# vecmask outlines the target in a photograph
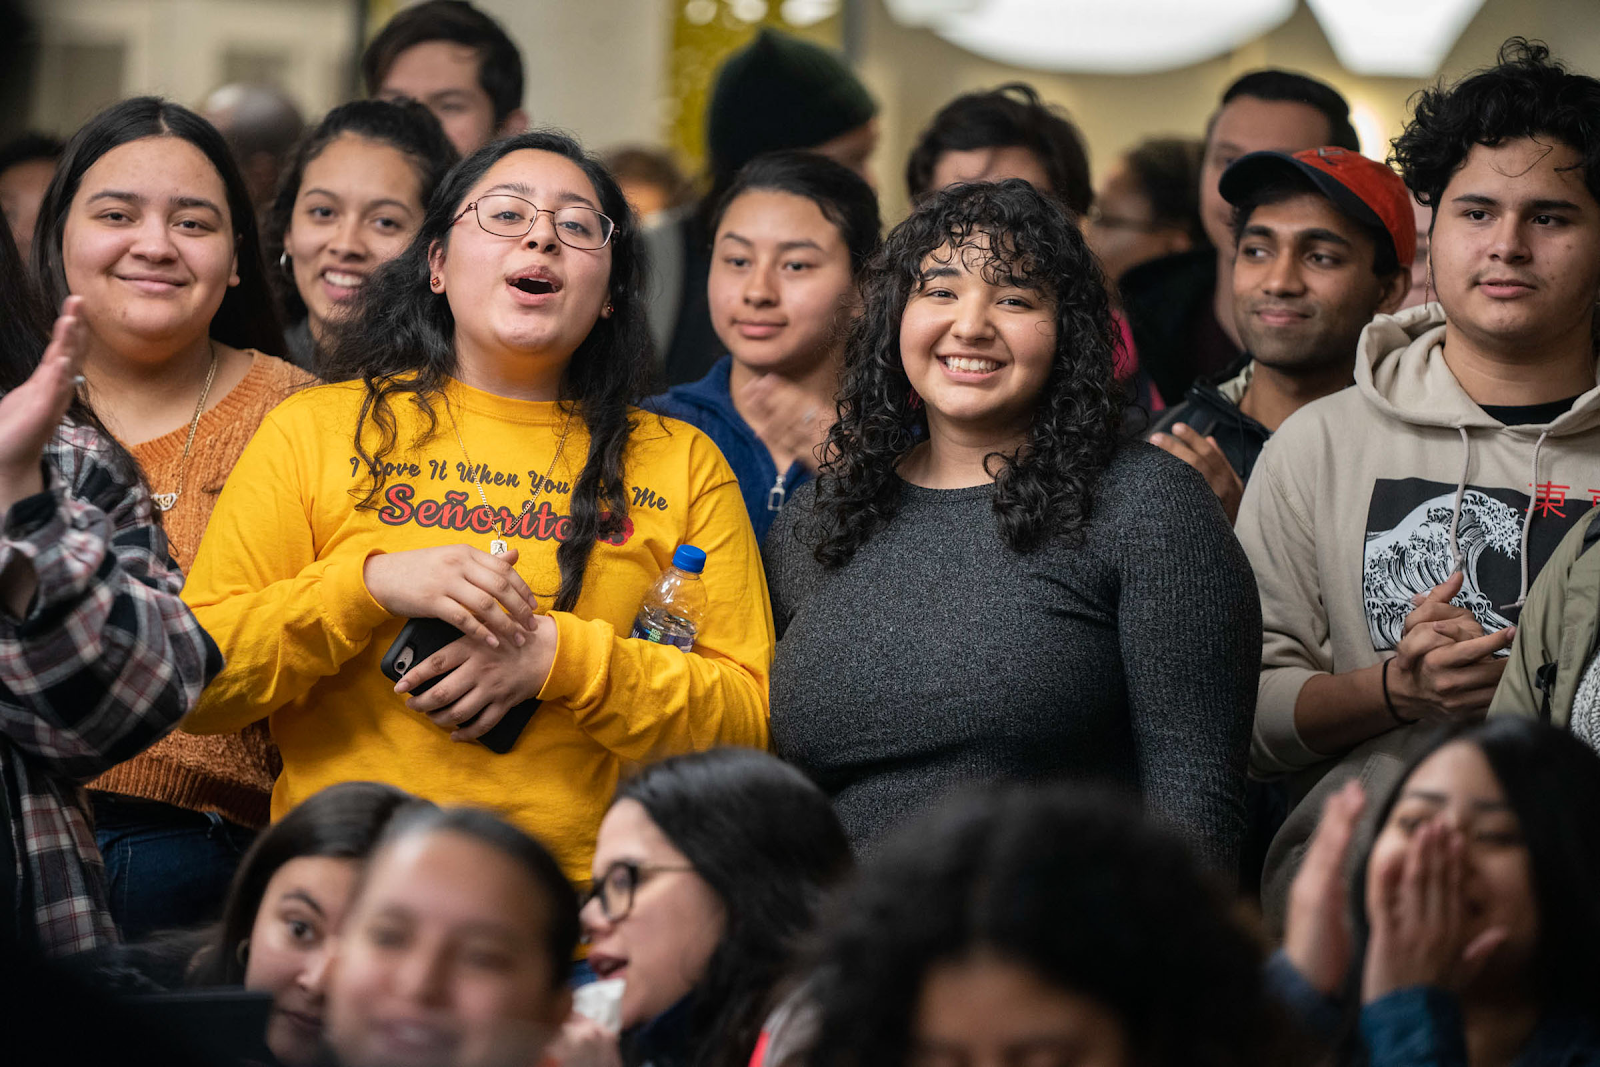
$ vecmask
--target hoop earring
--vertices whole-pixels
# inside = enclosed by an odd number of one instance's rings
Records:
[[[291,272],[290,260],[286,250],[280,253],[278,264],[281,270],[287,273]]]
[[[246,937],[240,941],[236,949],[235,955],[237,961],[241,967],[247,966],[249,950],[250,938]]]

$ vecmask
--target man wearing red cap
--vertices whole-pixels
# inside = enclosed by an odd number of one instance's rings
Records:
[[[1351,385],[1359,336],[1376,313],[1396,311],[1406,295],[1415,242],[1409,193],[1391,168],[1339,147],[1321,147],[1296,153],[1260,152],[1243,156],[1222,175],[1219,191],[1234,206],[1236,251],[1232,277],[1233,313],[1247,354],[1215,380],[1193,385],[1183,403],[1165,413],[1149,440],[1200,470],[1218,496],[1230,520],[1236,518],[1244,486],[1266,441],[1284,420],[1302,406]]]
[[[1277,919],[1324,802],[1348,781],[1358,780],[1375,806],[1439,724],[1472,723],[1485,716],[1531,586],[1563,538],[1600,498],[1600,388],[1596,388],[1596,293],[1600,291],[1600,160],[1600,80],[1569,72],[1541,45],[1514,38],[1502,50],[1498,66],[1419,95],[1412,121],[1393,145],[1401,176],[1418,200],[1435,209],[1429,262],[1436,301],[1378,317],[1360,335],[1353,388],[1308,404],[1285,421],[1262,451],[1242,501],[1235,529],[1256,573],[1265,629],[1251,760],[1254,774],[1286,776],[1291,809],[1266,858],[1262,897],[1269,920]]]

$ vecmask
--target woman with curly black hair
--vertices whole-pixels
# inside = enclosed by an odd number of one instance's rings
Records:
[[[1046,1067],[1251,1067],[1292,1063],[1280,1014],[1266,999],[1259,948],[1230,915],[1230,896],[1205,876],[1181,842],[1112,798],[1061,787],[1040,790],[1014,787],[959,797],[894,836],[829,911],[809,992],[817,1024],[808,1067],[932,1067],[950,1064],[1026,1063]]]
[[[891,234],[865,285],[863,316],[849,344],[839,409],[818,480],[797,494],[766,540],[768,575],[780,635],[772,676],[773,736],[780,754],[800,765],[831,794],[858,847],[954,784],[989,777],[1105,776],[1141,790],[1153,811],[1180,827],[1210,864],[1232,866],[1243,828],[1244,773],[1259,652],[1259,609],[1249,568],[1216,501],[1192,470],[1140,442],[1118,445],[1118,403],[1112,379],[1112,326],[1102,278],[1077,228],[1058,204],[1020,180],[954,187],[930,198]]]
[[[537,132],[494,142],[458,165],[441,185],[412,244],[368,281],[359,319],[339,332],[329,366],[354,380],[310,390],[272,412],[224,490],[185,593],[227,655],[227,668],[185,727],[216,732],[269,716],[285,764],[273,800],[279,814],[322,786],[349,779],[387,782],[435,802],[490,807],[545,840],[576,882],[586,879],[595,834],[623,765],[720,743],[767,744],[766,685],[772,635],[757,549],[735,478],[711,441],[693,428],[631,408],[651,364],[636,226],[614,179],[570,138]],[[692,652],[627,637],[644,596],[685,542],[704,549],[707,610]],[[405,668],[399,647],[384,676],[385,654],[410,618],[443,620],[464,634]],[[516,708],[524,716],[543,702],[500,752],[475,742]]]

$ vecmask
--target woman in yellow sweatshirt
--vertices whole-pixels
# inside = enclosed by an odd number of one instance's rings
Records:
[[[735,478],[714,445],[698,430],[633,409],[651,359],[635,227],[616,182],[569,138],[538,132],[497,142],[459,164],[436,193],[417,239],[369,282],[363,314],[335,344],[330,365],[360,379],[308,390],[274,410],[246,450],[218,501],[184,595],[226,656],[226,666],[184,725],[191,732],[226,731],[268,716],[285,765],[273,797],[274,817],[331,782],[383,780],[440,803],[481,805],[499,811],[545,841],[575,881],[586,880],[595,834],[623,765],[720,744],[767,745],[767,682],[774,632],[759,555]],[[691,653],[627,637],[642,599],[683,542],[703,548],[709,608]],[[418,665],[397,686],[380,674],[380,659],[409,617],[442,618],[469,634]],[[510,752],[500,756],[475,741],[511,708],[534,697],[543,703]],[[425,694],[410,692],[434,675],[441,679]]]

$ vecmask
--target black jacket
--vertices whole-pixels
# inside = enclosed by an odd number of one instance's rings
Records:
[[[1213,437],[1242,482],[1247,483],[1254,466],[1272,431],[1244,413],[1219,390],[1218,386],[1241,374],[1251,359],[1246,355],[1219,375],[1191,386],[1183,402],[1162,412],[1151,432],[1171,433],[1171,425],[1181,421],[1202,435]]]
[[[1239,353],[1214,319],[1214,297],[1217,280],[1216,251],[1209,248],[1162,257],[1128,270],[1117,283],[1141,368],[1149,374],[1166,403],[1179,404],[1191,384],[1200,376],[1215,373],[1234,361]]]

